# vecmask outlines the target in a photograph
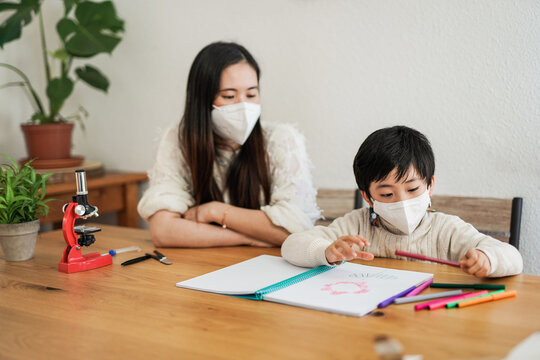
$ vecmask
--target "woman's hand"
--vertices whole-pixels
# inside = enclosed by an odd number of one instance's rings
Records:
[[[189,209],[185,212],[183,217],[187,220],[196,222],[209,224],[210,223],[216,223],[221,224],[223,218],[223,214],[232,206],[215,200]],[[271,243],[255,239],[244,234],[239,234],[244,238],[242,242],[245,245],[257,247],[273,247],[277,245]],[[231,231],[233,230],[227,229],[221,231]]]
[[[349,235],[347,236],[343,236],[338,239],[331,244],[325,251],[327,261],[331,264],[339,262],[346,261],[358,258],[364,260],[372,260],[374,257],[374,255],[368,252],[358,251],[353,248],[354,243],[360,248],[371,245],[367,240],[359,235]]]
[[[224,212],[230,205],[220,202],[216,201],[212,201],[198,206],[193,207],[187,210],[184,214],[184,218],[191,221],[203,223],[220,223]]]
[[[260,247],[275,246],[280,246],[289,234],[287,230],[281,227],[274,225],[268,217],[262,210],[246,209],[217,201],[213,201],[188,209],[183,215],[183,219],[193,223],[214,225],[219,224],[225,229],[221,231],[232,232],[239,234],[243,237],[241,244]]]
[[[486,254],[480,250],[474,249],[469,249],[466,253],[460,260],[460,266],[463,271],[467,273],[475,276],[480,278],[486,276],[490,273],[491,267],[490,261]]]

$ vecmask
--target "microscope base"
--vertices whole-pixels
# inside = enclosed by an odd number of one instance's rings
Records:
[[[60,272],[68,273],[72,273],[84,271],[93,269],[112,264],[112,255],[102,255],[98,253],[94,253],[85,255],[75,260],[70,258],[69,262],[60,261],[58,268]]]

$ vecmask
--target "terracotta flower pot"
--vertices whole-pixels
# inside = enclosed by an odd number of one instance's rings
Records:
[[[54,123],[52,124],[35,125],[33,124],[22,124],[21,127],[25,138],[28,158],[35,158],[43,160],[62,159],[67,159],[71,157],[72,132],[74,125],[73,123]]]
[[[0,224],[0,242],[4,255],[5,261],[22,261],[31,259],[34,255],[34,251],[38,233],[40,227],[39,220],[17,224]]]

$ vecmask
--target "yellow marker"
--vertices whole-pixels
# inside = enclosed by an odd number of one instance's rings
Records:
[[[459,308],[474,305],[506,298],[518,296],[516,290],[509,290],[511,291],[507,291],[500,293],[494,294],[489,296],[476,298],[477,299],[473,299],[466,301],[460,302],[457,304]]]

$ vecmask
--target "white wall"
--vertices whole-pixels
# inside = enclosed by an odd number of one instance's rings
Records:
[[[353,188],[352,160],[359,145],[369,133],[384,126],[404,124],[424,132],[432,142],[436,155],[436,192],[440,194],[503,197],[523,196],[524,202],[521,247],[527,273],[540,274],[540,25],[540,1],[446,0],[442,1],[320,0],[228,1],[125,0],[116,2],[118,11],[126,21],[125,38],[111,57],[103,56],[90,60],[109,76],[112,85],[107,96],[78,83],[67,108],[74,109],[81,103],[90,111],[86,133],[76,130],[74,153],[104,162],[109,169],[146,170],[152,165],[155,142],[159,129],[179,120],[183,106],[188,70],[195,55],[204,45],[217,40],[233,40],[244,44],[254,55],[262,67],[263,116],[265,120],[295,123],[306,136],[308,149],[315,167],[313,172],[315,184],[320,187]],[[19,123],[30,116],[31,110],[19,89],[5,89],[0,92],[0,152],[23,158],[25,154]],[[35,21],[23,34],[23,40],[7,45],[0,58],[24,69],[32,79],[41,79],[43,71],[39,56],[37,30]],[[54,24],[62,10],[59,2],[46,2],[46,24]],[[0,68],[0,81],[15,80],[14,76]],[[48,41],[54,44],[55,32],[49,30]]]

